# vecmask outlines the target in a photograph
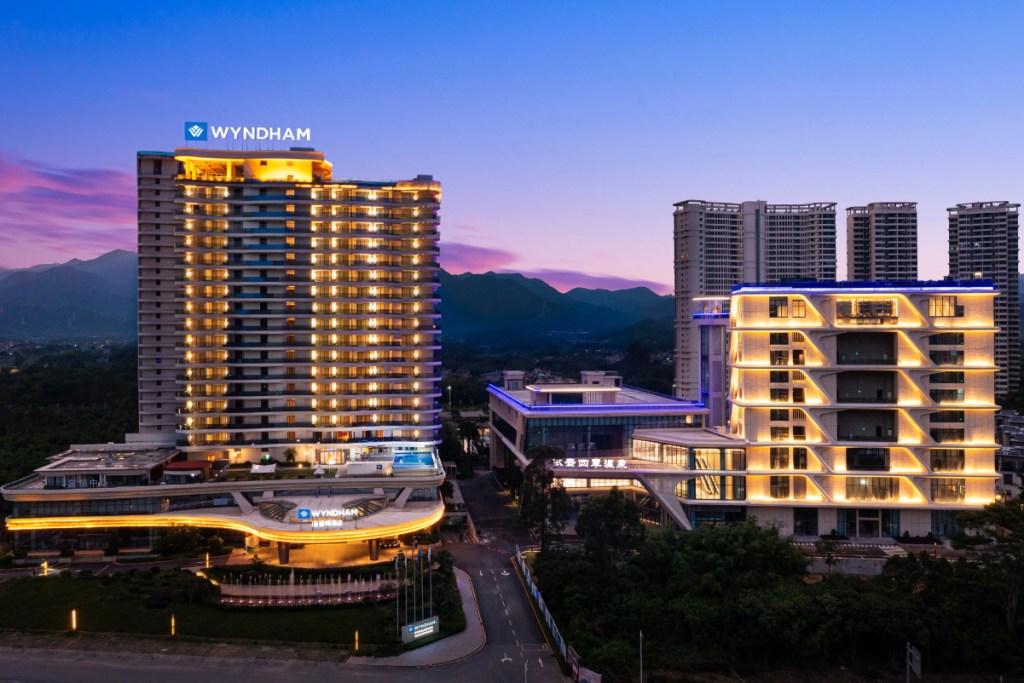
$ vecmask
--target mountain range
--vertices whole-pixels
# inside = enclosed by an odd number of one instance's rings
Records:
[[[578,288],[562,293],[541,280],[510,273],[494,273],[453,275],[441,270],[442,324],[445,339],[478,343],[543,341],[551,335],[600,334],[646,335],[661,329],[668,338],[671,334],[674,306],[672,296],[662,296],[642,287],[614,291]],[[117,249],[90,261],[75,259],[62,264],[46,264],[18,270],[0,271],[0,339],[71,339],[94,338],[130,340],[136,337],[137,286],[137,257],[135,253]]]

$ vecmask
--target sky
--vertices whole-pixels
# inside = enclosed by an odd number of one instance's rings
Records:
[[[874,201],[918,201],[920,277],[946,275],[946,208],[965,201],[1024,200],[1021,178],[1024,58],[1019,47],[1024,2],[898,2],[475,2],[175,3],[57,2],[7,5],[0,19],[0,268],[96,257],[114,248],[135,249],[135,152],[183,147],[183,121],[311,128],[312,143],[332,161],[336,178],[399,179],[429,172],[442,182],[442,266],[452,272],[514,271],[542,278],[562,290],[575,286],[619,288],[644,285],[663,293],[672,290],[672,204],[684,200],[795,202],[834,201],[840,210]],[[839,215],[839,276],[845,271],[845,218]]]

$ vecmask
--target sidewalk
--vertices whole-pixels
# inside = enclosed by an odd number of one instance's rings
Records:
[[[466,572],[456,567],[454,569],[467,623],[466,629],[460,633],[404,653],[395,657],[363,657],[353,656],[346,660],[348,664],[380,666],[421,667],[442,665],[463,659],[479,651],[485,645],[486,637],[471,580]]]

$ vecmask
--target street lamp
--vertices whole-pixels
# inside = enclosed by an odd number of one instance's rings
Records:
[[[449,385],[447,387],[448,393],[449,413],[451,413],[452,409],[452,387],[453,386]]]

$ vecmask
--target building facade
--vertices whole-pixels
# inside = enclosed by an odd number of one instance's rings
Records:
[[[794,535],[815,536],[832,532],[862,539],[955,534],[957,513],[981,508],[996,498],[995,427],[993,303],[997,293],[992,283],[942,281],[909,283],[810,283],[736,286],[729,307],[730,419],[727,428],[700,428],[696,415],[708,409],[694,406],[686,428],[661,422],[634,423],[623,435],[630,443],[593,454],[580,446],[583,421],[573,422],[574,436],[563,442],[540,418],[589,415],[588,428],[598,432],[616,413],[607,397],[576,405],[557,405],[549,388],[490,389],[495,458],[525,466],[525,450],[532,444],[558,445],[565,453],[551,467],[567,490],[590,491],[619,486],[657,503],[660,518],[648,512],[647,519],[688,527],[753,518]],[[646,404],[616,408],[638,415],[657,415],[667,408],[650,397],[635,396]],[[684,404],[672,410],[685,415]]]
[[[993,281],[1000,294],[994,305],[995,324],[999,329],[995,339],[995,361],[1001,370],[996,376],[996,395],[1003,395],[1020,390],[1020,343],[1018,226],[1019,204],[1000,201],[966,203],[947,209],[949,226],[949,279],[984,279]]]
[[[759,520],[806,533],[827,533],[833,529],[847,536],[950,535],[957,512],[989,504],[995,497],[995,416],[993,337],[993,303],[997,293],[991,284],[971,282],[941,282],[894,286],[884,283],[742,287],[734,290],[731,313],[733,414],[730,432],[746,444],[748,505]]]
[[[704,297],[727,297],[736,284],[746,282],[777,282],[785,280],[816,281],[834,281],[836,277],[836,212],[834,203],[786,204],[769,204],[763,201],[728,203],[688,200],[676,204],[674,214],[676,330],[676,351],[674,393],[681,398],[698,399],[700,390],[699,329],[693,316],[704,308],[699,300]]]
[[[27,533],[76,529],[156,528],[185,522],[240,531],[264,539],[318,543],[368,539],[430,526],[444,511],[437,489],[444,477],[435,449],[440,425],[438,216],[441,187],[430,175],[397,181],[336,180],[324,154],[307,147],[276,151],[227,151],[186,148],[138,154],[139,267],[139,433],[114,448],[82,446],[60,455],[30,477],[2,488],[16,509],[8,528]],[[335,514],[334,525],[312,523],[302,512]],[[119,474],[131,463],[132,479]]]
[[[847,209],[847,281],[911,281],[917,279],[917,204],[913,202],[879,202]]]

